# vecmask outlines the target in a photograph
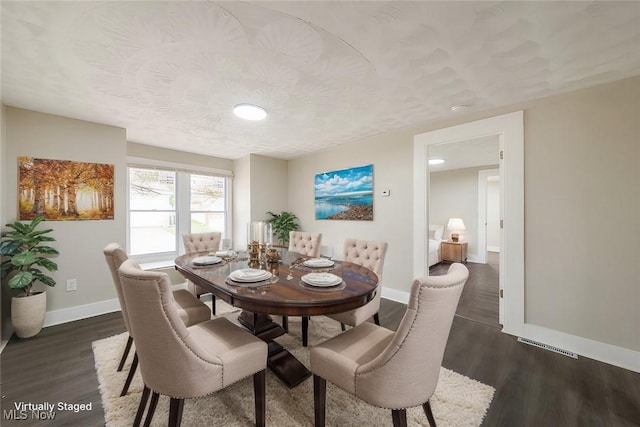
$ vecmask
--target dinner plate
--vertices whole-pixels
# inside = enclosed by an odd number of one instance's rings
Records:
[[[192,261],[194,265],[200,265],[198,266],[207,265],[213,265],[221,262],[223,260],[222,259],[216,256],[201,256],[193,259]]]
[[[236,282],[249,283],[263,281],[268,279],[272,277],[271,273],[267,271],[258,269],[248,268],[246,269],[236,270],[232,272],[229,276],[230,279]]]
[[[314,268],[329,267],[334,265],[334,261],[331,260],[327,258],[310,258],[312,259],[305,260],[303,263],[305,266]]]
[[[309,273],[302,276],[301,279],[303,282],[309,285],[319,287],[329,287],[338,285],[342,282],[342,278],[331,273]]]

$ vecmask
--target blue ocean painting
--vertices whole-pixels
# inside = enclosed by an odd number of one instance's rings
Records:
[[[316,219],[361,220],[373,220],[373,165],[367,165],[347,169],[315,174],[315,205]]]

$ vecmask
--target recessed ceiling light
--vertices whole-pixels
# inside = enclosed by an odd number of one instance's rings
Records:
[[[235,115],[246,120],[253,120],[251,121],[263,120],[267,115],[266,111],[261,107],[255,105],[247,104],[237,104],[233,110]]]
[[[429,159],[428,162],[429,165],[435,165],[444,163],[445,161],[444,159],[436,158],[432,159]]]
[[[466,110],[469,108],[469,105],[465,104],[459,104],[451,107],[451,111],[454,112],[458,112]]]

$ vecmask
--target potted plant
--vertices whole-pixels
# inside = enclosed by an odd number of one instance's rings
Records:
[[[287,211],[282,211],[279,215],[269,211],[267,214],[271,215],[271,219],[267,221],[272,224],[274,233],[282,245],[288,245],[290,231],[295,231],[299,229],[298,218],[295,214]]]
[[[1,233],[0,254],[3,259],[1,265],[1,276],[2,280],[8,279],[8,285],[13,289],[21,290],[21,294],[12,298],[11,311],[11,317],[16,335],[24,339],[38,334],[43,327],[46,310],[46,293],[42,291],[35,291],[33,285],[37,282],[50,286],[55,286],[56,282],[42,270],[57,271],[57,264],[50,260],[47,256],[56,255],[60,252],[45,243],[56,241],[53,237],[46,235],[53,229],[35,230],[44,219],[44,216],[38,216],[26,224],[18,221],[5,225],[12,230]]]

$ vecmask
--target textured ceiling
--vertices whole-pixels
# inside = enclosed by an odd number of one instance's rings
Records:
[[[252,153],[281,158],[293,158],[376,134],[425,124],[452,116],[451,105],[470,104],[470,111],[480,111],[640,74],[640,2],[251,2],[175,2],[153,1],[127,2],[11,2],[2,0],[2,101],[7,105],[127,128],[128,141],[233,159]],[[264,122],[247,122],[232,116],[233,105],[247,102],[262,105],[270,114]]]

